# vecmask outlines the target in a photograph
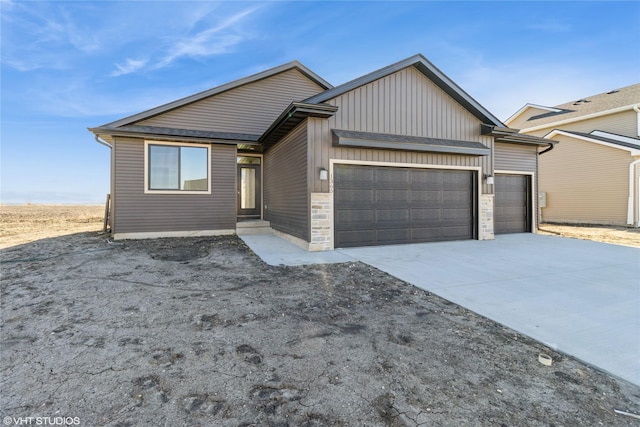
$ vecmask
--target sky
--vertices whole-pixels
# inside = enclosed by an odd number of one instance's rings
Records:
[[[503,121],[527,103],[552,106],[640,82],[640,2],[636,1],[550,1],[448,2],[428,1],[327,1],[198,2],[182,1],[34,1],[0,0],[1,49],[0,92],[0,203],[103,203],[109,190],[109,148],[97,143],[88,129],[295,60],[299,61],[335,86],[420,52],[482,105]]]

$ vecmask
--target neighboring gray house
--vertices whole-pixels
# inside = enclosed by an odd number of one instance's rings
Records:
[[[116,239],[241,233],[256,223],[310,251],[329,250],[338,247],[470,239],[492,239],[495,233],[536,231],[535,204],[538,153],[553,147],[554,142],[535,136],[522,135],[507,127],[420,54],[334,87],[303,65],[295,61],[90,130],[111,148],[111,229]]]

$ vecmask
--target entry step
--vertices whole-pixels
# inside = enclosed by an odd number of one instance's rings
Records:
[[[272,234],[272,230],[270,226],[270,222],[262,220],[245,220],[237,222],[236,227],[236,235],[245,235],[268,234]]]

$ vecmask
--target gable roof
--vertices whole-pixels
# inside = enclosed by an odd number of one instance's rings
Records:
[[[418,54],[355,79],[343,84],[327,90],[302,101],[311,104],[322,103],[341,95],[347,92],[382,78],[408,67],[413,66],[481,121],[482,123],[491,124],[495,126],[504,127],[505,125],[496,117],[474,99],[421,54]]]
[[[293,69],[297,70],[316,84],[325,89],[331,89],[333,86],[298,61],[295,60],[290,62],[243,78],[215,87],[145,111],[99,126],[99,128],[115,128],[131,124],[175,109],[183,106],[230,90],[247,84],[256,82],[286,71]]]
[[[640,155],[640,139],[623,136],[603,131],[597,130],[588,133],[556,129],[548,133],[544,138],[553,138],[560,135],[576,138],[586,141],[624,150],[629,151],[631,155],[635,156]]]
[[[629,86],[568,102],[552,107],[535,106],[535,107],[549,110],[549,112],[531,117],[521,126],[523,131],[529,131],[532,127],[537,129],[554,126],[557,122],[564,123],[582,120],[601,115],[610,114],[620,111],[631,109],[636,106],[640,105],[640,83]],[[513,121],[520,115],[530,108],[526,106],[534,106],[534,104],[528,104],[506,120],[507,124]]]

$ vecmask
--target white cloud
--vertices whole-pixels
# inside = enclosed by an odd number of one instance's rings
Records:
[[[155,65],[155,68],[161,68],[169,65],[175,61],[183,57],[203,57],[215,55],[227,52],[234,46],[245,40],[245,36],[238,34],[238,28],[229,28],[241,22],[246,17],[255,11],[257,8],[250,8],[225,19],[225,20],[216,26],[200,32],[192,36],[183,38],[174,44],[168,51],[167,55]],[[227,32],[222,32],[231,29]]]
[[[147,60],[143,60],[127,59],[124,64],[116,64],[116,69],[110,75],[113,77],[129,74],[137,71],[144,67],[147,63]]]

